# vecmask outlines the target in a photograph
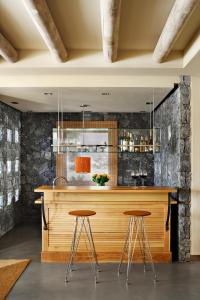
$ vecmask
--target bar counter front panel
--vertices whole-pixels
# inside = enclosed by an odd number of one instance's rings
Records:
[[[42,186],[34,190],[44,194],[44,205],[47,224],[47,231],[42,225],[42,245],[41,260],[44,262],[66,262],[69,254],[75,222],[75,218],[67,213],[72,210],[78,210],[87,209],[96,211],[96,215],[90,218],[97,255],[100,262],[119,262],[125,237],[128,227],[129,218],[122,213],[127,210],[146,210],[151,212],[151,216],[145,217],[145,224],[148,237],[154,262],[171,262],[170,241],[170,230],[166,230],[166,223],[168,208],[168,194],[177,190],[173,188],[157,187],[64,187],[58,186],[54,188],[49,186]],[[81,238],[76,259],[77,261],[86,262],[89,260],[86,249],[85,240]],[[142,261],[142,257],[139,250],[139,242],[136,246],[136,251],[134,257],[134,261]]]

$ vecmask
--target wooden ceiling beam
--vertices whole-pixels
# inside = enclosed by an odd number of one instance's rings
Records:
[[[65,46],[62,40],[49,9],[45,0],[23,0],[25,6],[30,16],[42,37],[48,48],[55,58],[60,62],[64,62],[66,61],[68,56],[66,47]]]
[[[107,61],[112,62],[116,61],[117,57],[118,44],[119,26],[120,20],[121,0],[101,0],[101,22],[102,30],[103,50],[104,56]]]
[[[166,23],[161,34],[157,44],[155,48],[153,56],[155,61],[159,63],[163,62],[167,57],[171,50],[175,42],[179,36],[182,30],[184,25],[190,16],[192,12],[196,6],[200,1],[198,0],[176,0],[174,5],[169,15]]]
[[[0,33],[0,54],[6,61],[14,63],[15,62],[18,60],[18,53],[17,51],[5,37]]]

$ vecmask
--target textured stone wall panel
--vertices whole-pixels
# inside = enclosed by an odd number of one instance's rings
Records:
[[[3,204],[0,208],[0,237],[8,231],[14,227],[14,225],[20,222],[22,218],[22,214],[23,210],[22,206],[22,202],[19,195],[19,201],[16,201],[16,192],[18,189],[20,194],[20,187],[21,183],[20,178],[20,162],[19,165],[19,169],[17,172],[15,169],[15,164],[16,160],[20,160],[21,149],[20,142],[21,118],[21,113],[18,111],[0,102],[0,171],[0,196],[3,196]],[[12,130],[12,137],[10,142],[7,141],[7,129]],[[7,168],[7,161],[11,161],[11,171],[8,175]],[[19,134],[19,141],[15,143],[15,130],[17,130]],[[9,196],[11,194],[11,204],[8,206]]]
[[[158,185],[174,186],[179,188],[178,220],[178,256],[179,261],[186,261],[190,260],[190,203],[191,199],[190,195],[191,183],[191,127],[190,123],[191,119],[190,96],[190,78],[187,76],[182,76],[179,87],[158,109],[155,114],[155,126],[161,128],[161,152],[155,155],[154,161],[155,161],[154,169],[155,179],[155,184]],[[171,132],[171,139],[169,139],[169,128]]]

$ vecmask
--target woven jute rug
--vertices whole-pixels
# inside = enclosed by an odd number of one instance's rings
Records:
[[[4,300],[14,285],[17,280],[26,268],[30,261],[29,259],[17,260],[18,259],[13,259],[11,260],[0,260],[0,300]]]

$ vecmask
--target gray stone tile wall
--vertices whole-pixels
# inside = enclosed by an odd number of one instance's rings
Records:
[[[154,154],[152,153],[119,153],[118,160],[118,185],[126,186],[129,185],[131,186],[135,184],[139,186],[143,185],[143,182],[141,178],[137,178],[136,183],[131,177],[131,171],[139,171],[141,167],[141,169],[147,171],[148,176],[144,180],[144,185],[147,186],[153,186],[154,184]]]
[[[55,128],[57,119],[57,113],[22,113],[22,136],[21,143],[22,147],[21,158],[22,163],[21,166],[21,177],[22,197],[24,205],[25,218],[29,220],[40,218],[40,208],[34,205],[34,200],[36,196],[34,190],[37,186],[45,184],[52,184],[53,179],[55,176],[55,155],[52,150],[52,128]],[[139,162],[142,161],[144,166],[147,168],[148,176],[145,180],[145,185],[153,185],[154,171],[153,161],[154,159],[152,154],[131,153],[130,155],[124,154],[119,154],[118,179],[118,183],[121,185],[134,184],[130,177],[130,171],[134,168],[139,166]],[[148,113],[89,113],[85,112],[85,120],[117,120],[119,128],[134,128],[138,129],[143,128],[149,128],[149,122],[150,118]],[[64,120],[82,120],[82,113],[64,113]],[[142,184],[139,180],[136,184]]]
[[[156,153],[154,157],[154,179],[155,185],[178,187],[179,191],[178,218],[178,257],[179,261],[186,261],[190,260],[190,199],[191,177],[191,140],[190,113],[190,78],[182,76],[178,89],[159,107],[155,113],[155,126],[161,128],[161,149],[160,153]]]
[[[20,198],[20,151],[21,153],[20,138],[21,123],[20,119],[21,113],[18,111],[0,102],[0,237],[8,231],[14,227],[14,225],[20,222],[22,218],[23,207],[22,206],[22,202]]]

